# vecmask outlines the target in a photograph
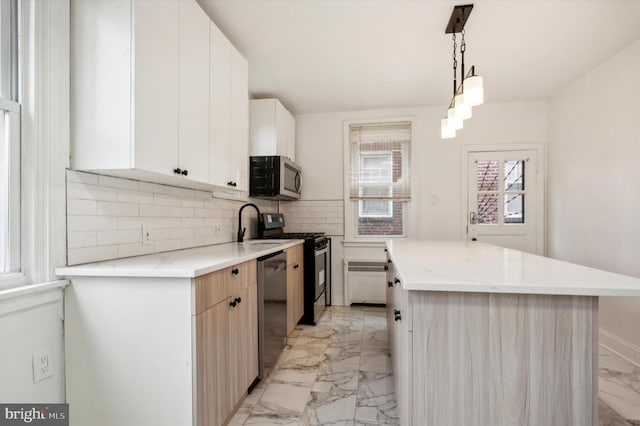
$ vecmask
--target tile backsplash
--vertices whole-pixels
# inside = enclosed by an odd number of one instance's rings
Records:
[[[299,200],[288,202],[280,202],[280,212],[285,215],[285,226],[287,232],[324,232],[330,236],[340,236],[344,235],[344,202],[341,200]]]
[[[234,241],[236,237],[238,208],[247,201],[256,203],[262,211],[278,211],[277,202],[251,199],[233,200],[214,198],[210,192],[175,187],[68,170],[67,175],[67,264],[72,265],[200,246]],[[252,237],[256,228],[256,217],[252,209],[246,209],[243,214],[248,237]],[[148,235],[143,244],[143,226]]]

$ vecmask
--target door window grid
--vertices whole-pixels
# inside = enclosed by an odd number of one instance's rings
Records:
[[[525,188],[524,172],[525,160],[515,160],[499,161],[476,161],[477,202],[476,209],[476,224],[524,224]]]

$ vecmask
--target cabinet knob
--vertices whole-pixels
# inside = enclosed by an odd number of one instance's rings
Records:
[[[232,186],[235,187],[237,187],[237,183],[236,182],[232,182]]]
[[[228,304],[232,307],[236,307],[237,303],[236,300],[233,300]]]
[[[397,309],[394,309],[394,319],[396,322],[401,320],[401,311]]]
[[[182,172],[183,171],[179,168],[176,168],[172,171],[176,174],[181,174]]]
[[[242,300],[240,299],[242,298],[239,297],[235,298],[235,302],[238,304],[240,304]]]
[[[232,181],[228,181],[227,184],[227,186],[232,186],[233,182]]]
[[[393,285],[392,281],[388,281],[388,283],[387,281],[388,287],[392,287]]]
[[[189,175],[188,174],[188,170],[184,169],[186,170],[182,170],[181,174],[185,176]]]
[[[292,267],[295,269],[299,268],[299,264],[296,264]]]
[[[388,265],[384,265],[384,269],[386,272],[389,268]]]
[[[234,275],[240,274],[239,273],[239,269],[237,268],[233,268],[235,269],[232,269],[231,273]]]
[[[392,262],[391,259],[388,259],[387,262],[389,264],[393,263]]]
[[[395,284],[399,284],[400,282],[401,281],[397,278],[394,278],[394,282]]]

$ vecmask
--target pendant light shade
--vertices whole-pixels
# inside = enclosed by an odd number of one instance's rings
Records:
[[[452,107],[448,109],[447,118],[448,116],[448,125],[455,130],[459,130],[463,128],[463,120],[459,118],[455,115],[455,109]]]
[[[456,117],[462,120],[468,119],[472,117],[472,107],[466,103],[465,94],[459,94],[454,97],[454,108]]]
[[[441,121],[441,138],[444,139],[454,138],[456,135],[456,130],[450,127],[448,122],[448,118],[443,118]]]
[[[465,103],[470,106],[476,106],[481,105],[484,101],[483,83],[483,79],[481,76],[473,75],[464,80],[464,87]]]
[[[445,31],[446,34],[452,34],[453,46],[453,97],[450,102],[447,112],[447,118],[441,121],[441,137],[445,139],[456,137],[456,131],[463,128],[464,120],[468,119],[472,117],[472,110],[474,106],[481,105],[484,101],[483,78],[475,74],[475,66],[472,65],[468,73],[465,74],[465,53],[467,49],[464,26],[473,8],[473,4],[467,4],[463,5],[455,5]],[[461,65],[460,80],[458,80],[458,70],[456,34],[461,34],[460,54],[461,58]]]

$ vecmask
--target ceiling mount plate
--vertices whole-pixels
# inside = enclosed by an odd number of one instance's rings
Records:
[[[445,33],[460,33],[464,27],[465,24],[473,8],[473,4],[469,4],[467,5],[460,5],[454,6],[451,16],[446,28]]]

